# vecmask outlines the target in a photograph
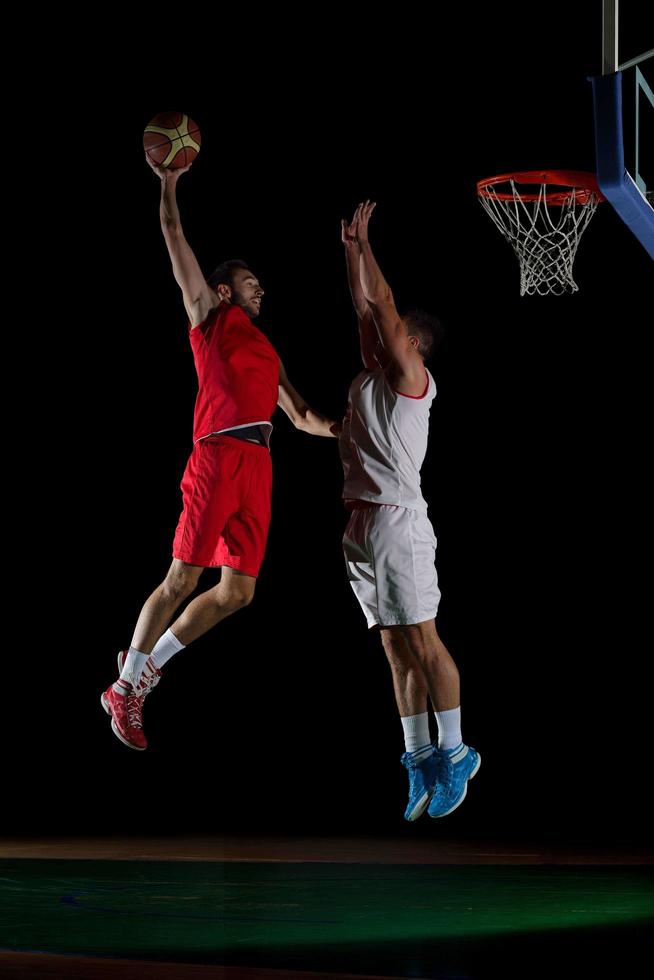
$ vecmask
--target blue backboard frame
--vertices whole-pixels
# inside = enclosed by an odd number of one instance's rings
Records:
[[[622,109],[622,71],[591,78],[594,101],[597,178],[601,191],[628,227],[641,242],[652,259],[654,259],[654,210],[647,198],[647,187],[636,166],[636,180],[625,167]],[[640,91],[644,92],[654,111],[654,96],[641,71],[636,69],[636,96],[638,104]]]

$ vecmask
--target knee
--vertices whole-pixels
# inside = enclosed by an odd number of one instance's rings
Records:
[[[421,624],[403,627],[402,629],[405,640],[414,657],[422,664],[436,660],[449,659],[449,654],[436,632],[435,627],[430,623],[426,629]]]
[[[397,647],[399,638],[388,630],[380,631],[382,645],[386,653],[391,654]]]
[[[402,636],[398,631],[389,629],[380,630],[382,646],[390,663],[400,665],[406,663],[410,656]]]
[[[236,611],[249,605],[252,601],[254,597],[254,585],[248,585],[239,586],[232,583],[230,589],[221,595],[219,590],[221,604],[226,604],[232,611]]]
[[[197,584],[197,580],[195,576],[178,572],[173,574],[169,574],[164,581],[161,588],[163,597],[168,601],[181,602],[193,592]]]

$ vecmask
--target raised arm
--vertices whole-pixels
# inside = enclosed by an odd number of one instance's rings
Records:
[[[160,218],[162,231],[171,260],[174,276],[182,291],[184,305],[192,326],[199,324],[205,319],[211,309],[219,304],[220,298],[207,283],[195,256],[184,235],[176,199],[176,184],[181,174],[186,172],[190,166],[176,170],[170,170],[156,166],[146,155],[146,159],[152,170],[160,177],[161,185]]]
[[[345,250],[348,283],[353,304],[357,315],[361,355],[364,366],[371,371],[378,365],[375,355],[379,347],[379,339],[370,308],[367,302],[362,289],[359,270],[360,248],[355,236],[356,221],[359,208],[351,223],[341,220],[341,235]]]
[[[392,292],[382,273],[372,252],[368,238],[368,223],[375,204],[368,201],[357,208],[354,233],[360,248],[359,259],[359,271],[362,290],[365,298],[372,312],[373,318],[382,347],[387,354],[396,364],[399,376],[424,379],[424,367],[422,359],[417,350],[417,342],[414,338],[410,339],[406,325],[398,313]]]
[[[311,409],[305,401],[293,387],[287,377],[284,367],[280,361],[279,384],[279,393],[278,404],[288,416],[293,423],[295,427],[310,434],[314,435],[339,438],[342,425],[330,419]]]

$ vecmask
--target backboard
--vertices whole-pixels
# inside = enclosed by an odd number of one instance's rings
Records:
[[[624,5],[625,11],[621,14],[618,0],[603,0],[602,74],[591,78],[594,104],[597,177],[600,190],[621,218],[654,260],[654,30],[648,31],[647,24],[641,23],[641,14],[647,15],[648,5]]]

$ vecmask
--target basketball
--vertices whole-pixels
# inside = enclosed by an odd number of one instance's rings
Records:
[[[172,170],[180,169],[192,163],[200,151],[201,135],[198,125],[186,114],[178,112],[158,113],[144,129],[143,146],[148,157],[155,165]]]

